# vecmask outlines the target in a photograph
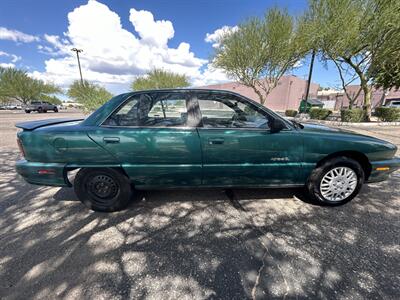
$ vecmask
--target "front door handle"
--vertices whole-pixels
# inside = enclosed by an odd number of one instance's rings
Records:
[[[213,139],[208,139],[208,143],[211,145],[225,144],[224,143],[224,139],[222,138],[211,138]]]
[[[120,142],[120,138],[118,137],[104,137],[103,140],[105,143],[118,143]]]

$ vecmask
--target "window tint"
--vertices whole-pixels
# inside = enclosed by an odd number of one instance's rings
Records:
[[[111,115],[104,123],[104,125],[120,126],[167,127],[176,127],[185,126],[187,121],[187,115],[186,100],[184,95],[171,93],[166,94],[156,93],[151,94],[144,94],[135,96],[127,101],[119,110]]]
[[[201,111],[203,127],[208,128],[268,128],[269,120],[267,115],[252,104],[240,101],[232,96],[230,96],[231,100],[225,96],[221,97],[211,96],[199,96],[198,99],[199,106]]]
[[[32,104],[41,104],[41,103],[37,101],[33,101],[33,102],[30,103]]]

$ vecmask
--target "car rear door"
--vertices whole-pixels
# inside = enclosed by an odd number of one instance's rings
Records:
[[[205,93],[198,93],[195,102],[201,113],[201,120],[198,130],[200,138],[203,156],[203,185],[208,186],[268,186],[297,185],[302,183],[300,177],[302,152],[303,150],[301,137],[296,130],[289,127],[277,133],[271,133],[269,126],[271,116],[256,106],[235,95],[222,93]]]
[[[94,132],[89,133],[90,137],[103,147],[113,154],[137,187],[197,186],[201,184],[201,150],[199,137],[196,128],[191,125],[192,115],[187,108],[189,97],[188,92],[155,92],[146,93],[132,97],[107,119],[99,129]]]

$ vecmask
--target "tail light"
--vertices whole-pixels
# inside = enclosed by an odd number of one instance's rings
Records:
[[[25,157],[25,152],[21,141],[18,137],[17,142],[19,150],[23,157]]]

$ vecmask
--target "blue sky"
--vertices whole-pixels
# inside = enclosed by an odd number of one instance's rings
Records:
[[[91,1],[9,0],[1,0],[0,5],[0,64],[4,66],[13,66],[25,69],[34,77],[52,81],[65,87],[78,76],[75,56],[68,50],[74,46],[85,49],[82,55],[83,74],[85,78],[103,84],[114,93],[125,92],[129,87],[129,82],[137,75],[141,74],[154,67],[159,67],[189,74],[194,85],[209,84],[226,80],[222,74],[208,65],[208,60],[213,52],[212,41],[206,43],[205,38],[224,26],[232,27],[252,16],[262,16],[267,9],[275,6],[284,7],[293,15],[300,15],[308,3],[302,0],[272,1],[207,0],[187,1],[157,0],[126,1],[114,0]],[[339,77],[331,64],[327,70],[322,63],[316,62],[312,81],[325,86],[338,86]],[[309,61],[305,60],[302,66],[293,72],[297,76],[305,78],[308,72]]]

